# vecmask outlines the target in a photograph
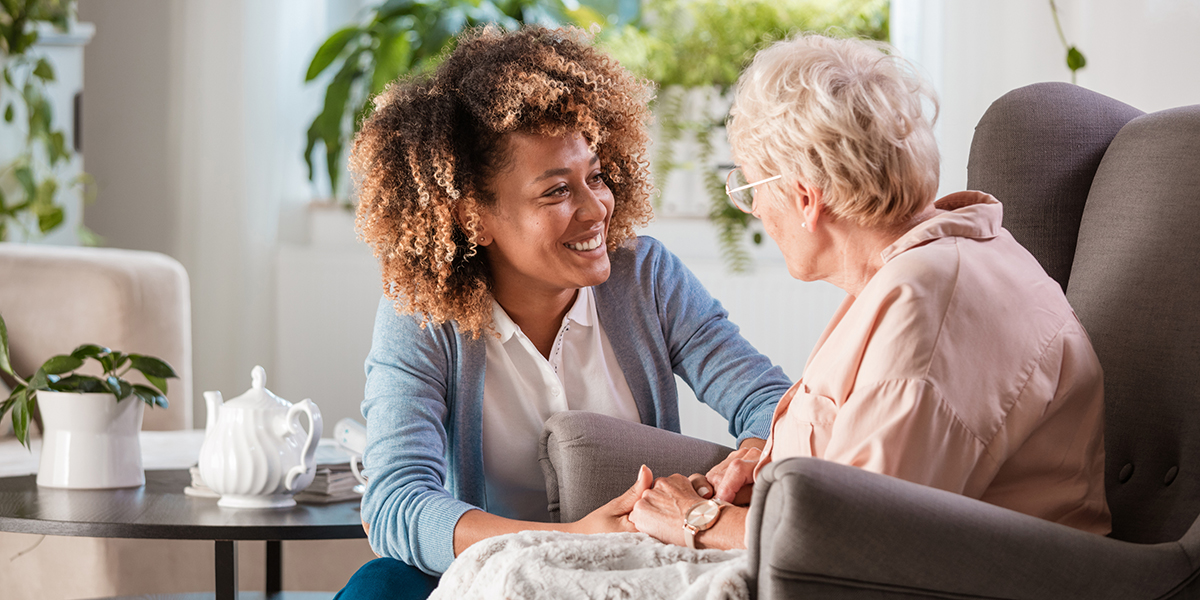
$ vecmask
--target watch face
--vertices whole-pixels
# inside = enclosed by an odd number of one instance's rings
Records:
[[[720,507],[717,503],[711,500],[708,500],[697,505],[691,509],[685,518],[686,524],[699,529],[703,529],[707,525],[714,521],[719,513]]]

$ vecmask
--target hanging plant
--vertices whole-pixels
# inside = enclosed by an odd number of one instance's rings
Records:
[[[889,9],[887,0],[648,0],[643,6],[645,17],[640,25],[617,28],[604,33],[601,43],[616,59],[636,73],[657,83],[660,88],[653,107],[658,127],[651,163],[660,191],[673,171],[690,168],[698,170],[708,197],[707,217],[717,229],[717,241],[728,269],[737,272],[747,271],[752,266],[745,238],[761,243],[761,232],[748,236],[753,219],[729,204],[724,189],[724,176],[732,167],[715,154],[714,140],[724,137],[731,89],[758,49],[800,31],[816,31],[881,40],[888,40]],[[693,161],[679,159],[679,146],[686,141],[694,141],[696,148]],[[697,89],[708,90],[698,94],[690,92]]]
[[[1058,10],[1054,0],[1049,0],[1050,7],[1058,35],[1066,51],[1066,65],[1071,72],[1071,83],[1076,85],[1076,79],[1077,71],[1085,67],[1087,63],[1085,56],[1079,51],[1077,47],[1068,43],[1059,19]]]
[[[66,31],[74,11],[74,0],[0,0],[0,59],[3,63],[0,97],[5,124],[24,127],[24,141],[16,156],[8,163],[0,166],[0,241],[11,239],[18,228],[26,240],[48,233],[64,223],[64,211],[57,196],[67,188],[82,187],[89,193],[86,174],[80,174],[67,181],[62,181],[60,168],[68,164],[74,153],[67,144],[64,132],[55,126],[53,109],[48,97],[48,86],[55,81],[55,70],[50,61],[31,52],[39,37],[38,24],[47,23],[62,31]],[[96,235],[81,227],[80,236],[84,243],[96,243]]]
[[[424,72],[436,66],[453,45],[457,34],[470,27],[491,23],[509,31],[527,23],[555,27],[568,23],[588,27],[605,19],[598,12],[573,0],[388,0],[370,9],[366,20],[334,32],[316,51],[306,75],[306,82],[313,82],[329,71],[334,74],[326,85],[323,108],[309,126],[304,154],[310,181],[316,181],[318,144],[324,148],[324,165],[333,198],[338,198],[341,175],[345,170],[344,153],[370,109],[370,100],[400,76]]]

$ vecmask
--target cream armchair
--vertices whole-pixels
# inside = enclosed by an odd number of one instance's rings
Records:
[[[52,355],[68,351],[85,342],[162,357],[173,366],[181,379],[170,381],[169,409],[145,410],[144,430],[192,429],[193,425],[193,390],[190,294],[187,272],[176,260],[158,253],[125,250],[0,244],[0,311],[8,327],[14,369],[27,374]],[[45,600],[126,595],[211,591],[214,585],[211,541],[105,539],[0,533],[0,579],[5,600]],[[283,547],[284,589],[338,590],[361,564],[375,557],[365,540],[284,542]],[[242,589],[264,589],[265,543],[242,543],[238,551]]]

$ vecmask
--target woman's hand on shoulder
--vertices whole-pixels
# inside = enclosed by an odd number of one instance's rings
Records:
[[[633,532],[638,531],[628,517],[641,496],[653,485],[653,475],[649,468],[644,465],[640,468],[637,480],[626,492],[577,521],[568,525],[568,531],[575,533],[586,533]]]

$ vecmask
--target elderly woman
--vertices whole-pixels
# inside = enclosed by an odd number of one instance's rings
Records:
[[[940,161],[929,120],[923,116],[923,101],[936,110],[934,95],[895,51],[881,44],[811,35],[780,42],[760,52],[739,82],[729,128],[734,156],[741,166],[729,175],[728,192],[737,206],[756,215],[783,253],[792,276],[805,281],[824,280],[848,293],[812,352],[802,377],[778,404],[765,451],[745,450],[704,477],[659,479],[636,505],[629,519],[640,529],[666,542],[724,548],[744,547],[745,507],[754,473],[771,461],[794,456],[817,457],[931,486],[1098,534],[1111,530],[1104,490],[1102,372],[1087,335],[1058,286],[1001,225],[1002,205],[986,193],[959,192],[935,201]],[[692,487],[716,487],[716,499],[703,500]]]
[[[647,163],[648,87],[591,45],[582,31],[528,28],[511,34],[487,28],[466,34],[435,73],[397,84],[384,91],[356,141],[350,163],[359,187],[358,228],[380,261],[384,288],[366,368],[367,486],[361,510],[372,548],[383,557],[358,571],[342,597],[424,597],[459,552],[489,536],[532,529],[590,532],[633,531],[626,515],[650,481],[648,470],[631,491],[577,523],[551,525],[537,447],[545,419],[558,411],[584,410],[678,431],[676,373],[708,404],[727,418],[742,448],[762,447],[774,407],[791,382],[741,337],[722,309],[678,259],[652,239],[636,237],[633,230],[651,217]]]

